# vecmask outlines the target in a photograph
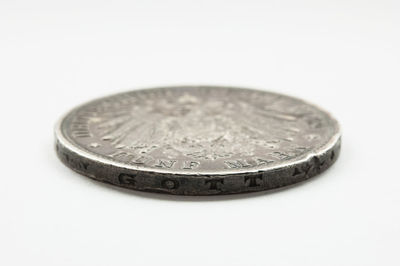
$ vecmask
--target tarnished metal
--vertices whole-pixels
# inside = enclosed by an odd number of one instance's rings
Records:
[[[340,131],[338,123],[331,115],[317,107],[295,98],[263,91],[237,88],[202,86],[184,86],[137,90],[95,100],[73,110],[60,121],[56,128],[56,146],[59,157],[66,165],[78,172],[96,180],[135,190],[183,195],[207,195],[240,193],[272,189],[300,182],[323,171],[333,164],[339,155],[340,145]]]

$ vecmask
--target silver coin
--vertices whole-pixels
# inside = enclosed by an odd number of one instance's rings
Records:
[[[99,181],[130,189],[184,195],[206,195],[240,193],[279,188],[305,180],[325,170],[337,160],[340,148],[340,129],[337,121],[328,113],[315,106],[295,98],[270,92],[238,88],[202,86],[183,86],[140,90],[136,90],[95,100],[74,109],[61,119],[56,128],[56,149],[59,157],[67,166],[84,175]]]

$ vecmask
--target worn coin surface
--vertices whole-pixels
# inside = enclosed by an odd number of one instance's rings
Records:
[[[140,90],[136,90],[95,100],[74,109],[61,119],[56,128],[56,148],[58,156],[67,166],[80,173],[96,180],[135,190],[183,195],[209,195],[239,193],[273,189],[293,184],[307,179],[323,171],[333,164],[339,155],[340,145],[340,131],[338,123],[331,115],[315,106],[295,98],[265,91],[225,87],[203,86],[182,86]]]

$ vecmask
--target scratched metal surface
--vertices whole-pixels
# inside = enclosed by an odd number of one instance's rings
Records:
[[[317,107],[295,98],[263,91],[237,88],[202,86],[185,86],[183,87],[170,87],[132,91],[95,100],[74,109],[61,120],[56,129],[57,149],[60,159],[71,168],[96,180],[132,189],[154,192],[161,192],[182,195],[208,195],[238,193],[272,189],[296,183],[315,175],[328,168],[337,158],[340,148],[340,131],[338,123],[331,115]]]

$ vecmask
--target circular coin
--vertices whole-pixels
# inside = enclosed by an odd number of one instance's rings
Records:
[[[135,190],[183,195],[209,195],[239,193],[273,189],[293,184],[307,179],[323,171],[333,164],[339,155],[340,145],[340,130],[337,121],[328,113],[315,106],[295,98],[265,91],[225,87],[203,86],[182,86],[130,91],[92,101],[74,109],[61,119],[56,128],[56,148],[58,156],[67,166],[80,173],[96,180]]]

